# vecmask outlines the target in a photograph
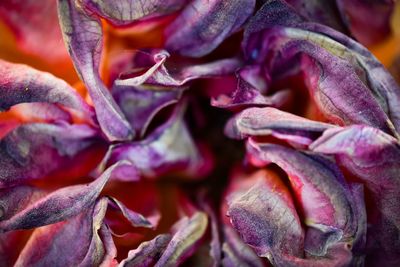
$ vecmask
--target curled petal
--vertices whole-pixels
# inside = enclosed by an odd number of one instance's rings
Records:
[[[400,250],[397,237],[400,233],[400,189],[400,177],[398,172],[400,159],[400,147],[398,141],[391,136],[377,129],[365,126],[356,125],[351,127],[332,129],[328,130],[309,147],[314,151],[325,154],[334,155],[341,165],[345,166],[350,172],[361,179],[371,191],[374,204],[369,210],[370,216],[368,221],[372,224],[368,231],[368,238],[374,242],[369,244],[369,251],[366,259],[375,262],[385,262],[389,265],[395,265],[400,263],[400,258],[398,257]],[[379,249],[374,245],[379,244]]]
[[[139,174],[152,177],[173,170],[183,170],[189,173],[196,174],[202,166],[202,159],[193,141],[183,120],[183,107],[177,107],[174,114],[166,123],[155,130],[152,134],[142,141],[123,144],[111,147],[104,161],[105,165],[123,160],[129,160],[137,170]]]
[[[141,243],[137,249],[129,251],[127,258],[122,261],[119,265],[121,267],[150,267],[155,265],[161,256],[164,252],[172,237],[168,234],[162,234],[157,236],[153,239],[149,241]]]
[[[245,35],[244,45],[247,56],[257,62],[265,64],[277,79],[286,78],[301,70],[311,97],[325,117],[336,124],[344,125],[360,123],[373,126],[381,129],[396,136],[399,124],[400,112],[398,108],[400,101],[400,91],[394,80],[377,60],[363,47],[344,35],[322,25],[307,22],[281,0],[267,2],[251,22]]]
[[[0,91],[1,95],[0,104],[0,111],[4,111],[17,104],[23,103],[42,102],[60,105],[90,114],[93,113],[91,109],[75,90],[64,81],[56,77],[49,73],[38,71],[26,65],[10,63],[2,60],[0,60]]]
[[[94,203],[78,215],[68,220],[36,229],[18,258],[16,266],[92,266],[97,266],[101,264],[108,265],[115,262],[116,250],[110,233],[108,229],[103,223],[103,221],[107,207],[107,200],[103,199],[94,204]]]
[[[97,136],[98,132],[91,128],[85,125],[51,124],[36,123],[23,125],[16,128],[6,135],[0,142],[0,169],[3,170],[0,174],[0,187],[8,186],[19,183],[27,179],[34,179],[41,178],[47,175],[68,163],[81,152],[85,151],[95,144],[101,145]]]
[[[395,2],[391,0],[383,1],[369,1],[371,2],[352,0],[337,0],[337,5],[344,21],[352,34],[357,40],[365,45],[370,45],[378,43],[390,35],[390,18],[394,8]]]
[[[274,163],[283,169],[288,175],[290,183],[295,193],[297,200],[300,204],[304,213],[305,224],[326,233],[330,232],[339,234],[338,240],[341,240],[343,233],[344,235],[343,240],[350,239],[353,243],[353,237],[357,235],[357,231],[363,231],[364,229],[359,229],[356,214],[356,210],[362,210],[362,203],[357,202],[361,207],[354,207],[353,197],[350,190],[337,166],[325,159],[293,150],[282,146],[271,144],[258,144],[250,141],[248,145],[248,149],[253,159],[256,158],[257,164],[264,163],[262,164]]]
[[[8,219],[0,222],[0,228],[2,232],[19,229],[28,229],[58,222],[68,219],[80,213],[91,206],[96,200],[108,180],[112,174],[113,170],[123,164],[122,162],[114,165],[105,171],[98,179],[87,185],[78,185],[66,187],[55,191],[52,193],[28,205]],[[9,200],[11,199],[7,199],[6,204]]]
[[[115,25],[121,26],[126,25],[138,20],[148,19],[165,15],[178,10],[183,7],[187,0],[169,0],[165,1],[159,0],[149,0],[144,2],[135,0],[124,0],[120,1],[104,0],[97,1],[91,0],[82,0],[82,1],[86,8],[96,13],[110,21]]]
[[[298,257],[303,257],[304,233],[294,205],[289,192],[281,181],[277,178],[265,173],[259,177],[251,188],[245,192],[240,192],[233,195],[228,200],[228,215],[235,230],[238,231],[244,242],[254,248],[258,255],[264,257],[268,257],[271,262],[274,262],[274,253],[286,253]]]
[[[240,0],[232,2],[225,0],[193,0],[167,28],[165,32],[166,42],[166,48],[170,51],[176,51],[183,55],[193,57],[200,57],[209,53],[213,50],[225,39],[230,35],[238,30],[252,13],[255,5],[255,0]]]
[[[172,238],[165,250],[165,251],[155,266],[155,267],[174,266],[178,266],[193,253],[199,244],[204,235],[205,235],[208,224],[208,219],[206,214],[202,212],[197,212],[190,218],[185,218],[179,222],[177,231]]]
[[[78,73],[85,84],[93,101],[99,123],[103,131],[110,141],[123,140],[132,138],[134,134],[129,124],[120,109],[115,102],[99,75],[99,70],[102,48],[102,29],[99,19],[88,15],[81,9],[75,5],[75,1],[69,0],[59,0],[58,10],[64,39],[74,63]]]
[[[263,267],[264,265],[261,258],[259,258],[251,248],[245,244],[243,242],[237,234],[232,228],[228,227],[224,227],[225,241],[222,246],[222,249],[224,253],[224,256],[222,260],[222,267],[234,267],[238,266],[251,267]]]
[[[267,136],[271,135],[275,137],[289,142],[293,144],[306,146],[310,144],[327,129],[328,129],[334,126],[326,123],[316,122],[270,107],[263,108],[250,108],[241,112],[228,122],[225,128],[225,134],[232,138],[243,139],[247,137]]]

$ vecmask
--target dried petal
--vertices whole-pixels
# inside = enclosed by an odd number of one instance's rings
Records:
[[[166,42],[166,47],[169,51],[178,52],[183,55],[193,57],[199,57],[208,54],[213,50],[226,38],[233,33],[237,31],[252,13],[255,5],[255,0],[239,0],[234,2],[225,0],[193,0],[167,28],[165,32]]]
[[[86,15],[83,10],[76,6],[72,0],[59,0],[58,10],[64,39],[74,63],[78,73],[85,84],[93,101],[99,123],[104,133],[110,141],[123,140],[130,139],[134,134],[129,124],[120,109],[115,102],[99,76],[99,70],[102,48],[102,31],[99,19]]]

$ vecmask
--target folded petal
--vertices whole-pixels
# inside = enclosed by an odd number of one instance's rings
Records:
[[[192,255],[198,245],[205,234],[208,226],[208,219],[206,214],[202,212],[196,212],[193,216],[189,218],[185,218],[179,223],[178,228],[165,250],[163,254],[155,265],[155,267],[173,266],[177,266],[184,262],[185,259]]]
[[[261,258],[259,258],[251,248],[245,244],[243,242],[235,231],[230,227],[225,226],[223,229],[224,231],[225,241],[222,246],[222,251],[223,249],[224,256],[222,260],[222,267],[234,267],[238,266],[249,267],[263,267],[264,264]]]
[[[311,154],[307,154],[275,144],[260,144],[250,141],[248,143],[248,150],[252,161],[256,160],[257,165],[264,164],[275,163],[287,173],[291,186],[295,194],[296,199],[301,206],[304,214],[304,221],[307,226],[313,227],[325,232],[330,232],[343,231],[344,239],[351,238],[351,242],[357,231],[357,218],[355,217],[355,209],[351,192],[338,167],[333,163],[325,159]]]
[[[400,152],[398,140],[377,129],[370,127],[357,125],[351,127],[332,129],[328,130],[309,147],[316,152],[331,155],[335,155],[337,161],[347,169],[354,175],[360,178],[371,192],[374,205],[368,207],[369,216],[368,219],[370,226],[368,230],[369,250],[367,254],[367,261],[385,263],[389,265],[395,265],[400,263],[400,246],[397,238],[400,233],[400,179],[399,172]]]
[[[131,162],[134,167],[138,169],[138,173],[145,176],[154,177],[170,171],[183,171],[192,174],[197,174],[203,163],[201,157],[183,120],[183,114],[184,108],[179,105],[169,120],[158,128],[150,135],[145,139],[141,141],[117,145],[111,147],[103,162],[106,165],[123,160],[127,160]]]
[[[337,5],[343,19],[353,36],[360,42],[365,45],[373,45],[385,39],[390,33],[390,18],[394,8],[395,2],[391,0],[387,1],[374,1],[366,2],[368,1],[346,0],[347,1],[337,0]]]
[[[343,125],[360,123],[374,126],[394,135],[398,135],[395,129],[399,129],[399,115],[400,91],[394,80],[377,60],[364,48],[344,35],[322,25],[308,22],[303,19],[281,0],[267,2],[249,24],[245,37],[244,45],[247,56],[255,61],[266,65],[269,69],[270,74],[276,79],[285,79],[299,73],[304,77],[305,83],[311,97],[325,117],[336,124]]]
[[[97,179],[90,184],[70,186],[59,189],[36,201],[31,203],[6,220],[0,221],[0,228],[2,232],[19,229],[28,229],[58,222],[68,219],[75,216],[91,206],[96,200],[108,180],[112,174],[113,170],[123,164],[122,162],[114,165],[108,169]],[[7,200],[6,203],[16,197],[15,194],[11,194]],[[18,190],[16,194],[18,197]]]
[[[259,257],[266,257],[273,263],[275,253],[286,253],[293,256],[299,257],[303,257],[304,232],[293,202],[289,192],[283,183],[277,177],[269,176],[267,172],[260,173],[249,190],[243,192],[239,192],[232,195],[228,200],[228,215],[235,230],[238,231],[244,242],[254,248]]]
[[[141,243],[137,249],[129,251],[127,258],[122,261],[119,265],[121,267],[150,267],[155,265],[161,256],[164,252],[172,237],[168,234],[162,234],[157,236],[153,239],[149,241]]]
[[[15,266],[98,266],[101,264],[109,266],[113,262],[116,255],[116,250],[108,229],[103,223],[103,221],[107,207],[107,199],[102,199],[95,205],[94,203],[78,215],[66,221],[46,226],[36,229],[18,258]]]
[[[58,0],[59,17],[64,39],[71,57],[80,76],[87,88],[95,107],[97,117],[100,125],[104,133],[110,141],[125,140],[132,138],[134,134],[129,124],[120,109],[115,102],[99,75],[99,69],[102,50],[102,31],[100,19],[88,15],[71,0]]]
[[[228,122],[225,128],[225,134],[231,138],[242,139],[249,137],[273,136],[273,137],[287,141],[292,144],[299,145],[309,145],[327,129],[334,127],[333,125],[310,120],[270,107],[263,108],[249,108],[238,114]]]
[[[1,95],[0,104],[0,111],[4,111],[17,104],[24,103],[42,102],[61,105],[70,108],[90,114],[92,113],[91,107],[87,104],[73,88],[64,81],[56,77],[49,73],[38,71],[26,65],[10,63],[2,60],[0,60],[0,91]]]
[[[97,131],[85,125],[52,124],[34,123],[20,126],[8,133],[4,138],[0,140],[0,169],[3,170],[0,174],[0,187],[8,186],[20,183],[27,179],[33,179],[42,178],[73,160],[75,156],[95,145],[102,145]]]
[[[98,14],[102,17],[119,26],[126,25],[138,20],[148,19],[165,15],[178,10],[183,7],[187,0],[169,0],[165,1],[159,0],[150,0],[145,2],[133,0],[124,0],[120,1],[104,0],[97,1],[91,0],[82,0],[85,7]]]
[[[255,6],[255,0],[239,0],[234,2],[223,0],[192,0],[184,9],[180,14],[167,28],[165,32],[166,43],[166,47],[169,51],[176,52],[189,57],[200,57],[209,53],[213,50],[230,35],[238,30],[252,13]]]

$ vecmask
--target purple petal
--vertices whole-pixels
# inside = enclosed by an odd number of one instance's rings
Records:
[[[104,161],[105,165],[123,160],[127,160],[132,162],[133,166],[137,168],[139,173],[145,176],[155,177],[172,170],[183,170],[188,173],[197,174],[203,163],[198,151],[183,120],[183,113],[184,109],[182,106],[178,106],[168,122],[162,125],[143,141],[127,143],[111,147]]]
[[[260,144],[250,141],[248,144],[248,150],[251,155],[253,162],[255,158],[258,165],[263,164],[275,163],[287,173],[292,188],[295,193],[296,200],[301,205],[304,215],[305,225],[318,229],[323,232],[335,232],[338,230],[344,232],[344,236],[353,238],[356,234],[357,228],[357,218],[354,216],[356,207],[354,207],[351,192],[345,181],[343,176],[337,166],[326,160],[275,144]]]
[[[26,65],[19,64],[15,64],[0,60],[0,90],[1,94],[0,105],[0,111],[8,110],[11,107],[17,104],[24,103],[42,102],[61,105],[70,108],[90,114],[92,113],[92,110],[74,89],[64,81],[56,77],[49,73],[38,71]]]
[[[185,86],[191,81],[202,78],[215,77],[231,74],[238,68],[241,66],[242,62],[236,58],[223,59],[203,64],[186,64],[183,66],[167,66],[169,53],[165,51],[156,51],[149,55],[149,59],[145,61],[151,61],[155,63],[143,74],[130,78],[121,78],[115,81],[116,86],[124,85],[137,87],[142,86],[146,88],[150,86],[154,86],[159,89],[172,87],[172,88]]]
[[[165,15],[178,10],[183,7],[187,0],[149,0],[145,1],[129,0],[116,1],[104,0],[97,1],[91,0],[82,0],[85,7],[105,18],[114,24],[119,26],[126,25],[138,20],[148,19]]]
[[[222,262],[222,267],[234,267],[238,266],[249,267],[263,267],[264,265],[262,259],[258,257],[255,253],[250,247],[243,243],[243,242],[234,230],[230,227],[224,227],[225,241],[223,244],[222,248],[224,255]]]
[[[137,249],[129,251],[128,257],[121,262],[119,266],[124,267],[150,267],[155,265],[167,247],[167,246],[171,239],[171,236],[168,234],[163,234],[157,236],[153,239],[149,241],[141,243]]]
[[[255,5],[255,0],[239,0],[234,2],[226,0],[192,0],[175,20],[167,28],[165,32],[166,42],[166,47],[169,51],[178,52],[183,55],[193,57],[200,57],[209,53],[213,50],[224,40],[230,35],[238,30],[252,13]]]
[[[383,40],[390,35],[390,19],[395,5],[395,1],[370,1],[348,0],[345,1],[341,0],[337,0],[337,5],[344,21],[352,34],[357,40],[365,45],[370,45],[375,44]]]
[[[266,107],[264,108],[250,108],[243,111],[228,122],[225,128],[225,134],[231,138],[242,139],[248,137],[267,136],[271,135],[275,137],[289,142],[296,145],[304,145],[306,146],[312,143],[317,137],[321,135],[323,131],[334,126],[324,123],[313,121],[270,107]]]
[[[113,170],[123,164],[122,162],[114,165],[108,169],[97,179],[91,183],[86,185],[78,185],[65,187],[54,192],[28,205],[8,219],[0,222],[0,228],[2,232],[19,229],[28,229],[58,222],[68,219],[78,214],[92,205],[96,200],[108,180],[112,174]],[[15,196],[11,195],[7,202],[13,200],[11,199]]]
[[[400,178],[399,173],[400,151],[398,141],[391,136],[371,127],[357,125],[351,127],[332,129],[328,130],[310,146],[312,150],[319,153],[335,155],[338,162],[356,176],[366,183],[367,188],[371,191],[374,205],[368,208],[370,217],[369,218],[370,227],[368,231],[369,249],[367,260],[374,262],[385,262],[389,265],[395,265],[400,263],[400,248],[397,237],[400,233],[400,189]]]
[[[111,263],[116,255],[116,250],[109,232],[107,228],[103,225],[103,221],[107,207],[107,200],[104,201],[100,200],[95,207],[93,204],[78,215],[66,221],[36,229],[18,258],[15,266],[98,266],[101,264],[107,265]]]
[[[179,223],[177,232],[174,235],[168,245],[163,254],[155,266],[156,267],[173,266],[177,266],[184,262],[184,260],[191,256],[199,244],[206,232],[208,224],[208,219],[205,213],[197,212],[190,219],[186,218]]]
[[[58,5],[60,21],[65,42],[78,73],[85,84],[88,90],[95,107],[97,118],[104,133],[110,141],[125,140],[132,138],[134,134],[129,124],[99,76],[99,69],[102,50],[102,29],[99,19],[86,15],[83,10],[76,6],[74,1],[70,0],[60,0]]]
[[[399,124],[399,115],[400,91],[392,78],[377,60],[364,48],[347,37],[324,26],[306,22],[284,3],[280,1],[269,1],[261,10],[259,15],[251,22],[246,34],[247,38],[244,44],[247,56],[258,62],[262,62],[268,57],[266,64],[276,79],[285,79],[300,71],[303,75],[311,97],[325,116],[331,121],[341,125],[360,123],[373,126],[395,135]]]
[[[291,198],[290,194],[283,183],[277,178],[270,176],[265,172],[259,175],[251,188],[244,192],[239,192],[230,196],[228,200],[228,215],[235,230],[238,231],[244,242],[254,248],[257,254],[262,257],[267,257],[273,262],[274,253],[286,253],[293,256],[302,257],[303,253],[304,233],[294,205]]]
[[[19,183],[26,179],[35,179],[44,177],[74,159],[75,156],[96,144],[101,145],[97,136],[98,132],[86,125],[50,124],[35,123],[23,125],[16,128],[6,135],[0,142],[0,169],[4,171],[0,171],[0,187],[3,187]]]

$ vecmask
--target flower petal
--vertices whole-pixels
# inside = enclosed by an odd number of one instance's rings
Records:
[[[179,227],[177,231],[172,238],[168,245],[163,254],[155,266],[155,267],[174,266],[178,266],[194,252],[195,247],[197,247],[202,238],[205,234],[207,229],[208,223],[208,219],[206,214],[202,212],[197,212],[190,218],[184,218],[184,220],[180,222]]]
[[[114,246],[108,229],[102,224],[107,206],[107,200],[104,201],[100,200],[95,206],[93,204],[78,215],[65,222],[61,222],[36,229],[16,262],[16,266],[97,266],[101,264],[110,264],[116,255],[116,250]]]
[[[65,82],[49,73],[38,71],[26,65],[10,63],[2,60],[0,60],[0,90],[1,94],[0,105],[0,111],[8,110],[11,107],[17,104],[24,103],[42,102],[54,104],[57,104],[91,114],[92,110],[74,89]]]
[[[245,192],[239,192],[232,195],[228,201],[229,208],[228,215],[235,230],[238,231],[244,242],[254,248],[257,254],[262,257],[267,257],[272,262],[274,262],[274,253],[286,253],[293,256],[302,257],[303,253],[304,233],[294,205],[289,192],[278,178],[270,176],[265,172],[261,172],[255,177],[257,178],[251,188]]]
[[[231,138],[242,139],[249,137],[266,136],[271,135],[275,137],[289,142],[296,145],[304,145],[306,146],[310,144],[327,129],[331,128],[334,125],[309,120],[271,107],[267,107],[263,108],[249,108],[241,112],[228,122],[225,128],[225,134]]]
[[[104,133],[110,141],[125,140],[132,138],[134,134],[129,124],[120,109],[115,102],[99,75],[99,70],[102,48],[102,29],[99,19],[86,15],[83,10],[76,6],[74,1],[70,0],[59,0],[58,10],[64,39],[76,69],[88,90],[95,107],[97,118]]]
[[[112,174],[112,171],[124,163],[120,162],[107,169],[101,176],[90,184],[70,186],[57,190],[50,194],[28,205],[24,209],[19,211],[10,218],[0,222],[0,229],[2,232],[19,229],[28,229],[62,221],[75,216],[92,205],[96,200],[108,180]]]
[[[19,183],[27,179],[33,179],[42,178],[61,167],[72,160],[75,156],[96,144],[101,145],[97,131],[85,125],[51,124],[36,123],[19,126],[6,135],[0,142],[0,167],[3,171],[0,174],[0,187],[8,186]]]
[[[166,47],[169,51],[178,52],[184,56],[195,57],[200,57],[209,53],[213,50],[225,39],[240,28],[247,18],[252,14],[255,4],[255,0],[238,0],[233,2],[225,0],[193,0],[167,28],[165,32],[166,42]]]
[[[154,266],[164,252],[167,246],[171,239],[171,236],[168,234],[162,234],[157,236],[153,239],[149,241],[141,243],[137,249],[129,251],[127,258],[122,261],[119,265],[121,267],[149,267]]]

